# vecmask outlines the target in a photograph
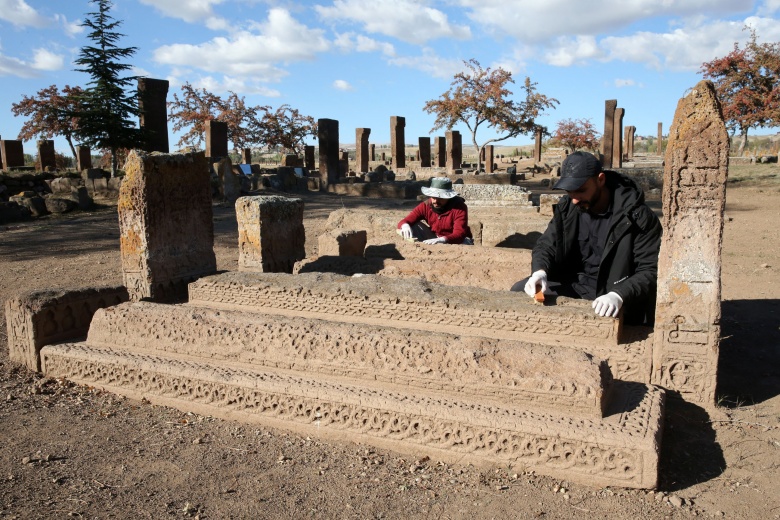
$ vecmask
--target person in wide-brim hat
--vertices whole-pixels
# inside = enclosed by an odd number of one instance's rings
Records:
[[[416,206],[397,226],[398,233],[405,239],[415,241],[421,241],[426,244],[473,244],[473,238],[468,223],[468,210],[464,200],[453,188],[451,179],[444,177],[435,177],[431,179],[430,187],[422,187],[422,193],[430,198]]]

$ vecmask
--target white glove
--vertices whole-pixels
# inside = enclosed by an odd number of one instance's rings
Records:
[[[400,229],[400,235],[405,239],[411,239],[413,236],[411,228],[409,224],[407,223],[403,223]]]
[[[619,311],[623,303],[621,296],[614,292],[610,292],[605,295],[600,296],[593,301],[592,307],[599,316],[606,317],[617,317]]]
[[[424,244],[428,244],[430,245],[442,243],[446,243],[446,238],[441,236],[439,236],[439,237],[426,240],[423,241]]]
[[[537,286],[541,286],[541,291],[546,294],[548,294],[548,288],[547,275],[546,271],[542,270],[538,270],[531,275],[524,288],[525,293],[532,297],[534,297],[537,291],[536,288]]]

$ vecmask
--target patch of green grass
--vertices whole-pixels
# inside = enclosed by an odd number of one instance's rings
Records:
[[[746,186],[769,187],[780,187],[780,164],[774,163],[769,164],[734,164],[729,166],[728,181],[729,185]]]

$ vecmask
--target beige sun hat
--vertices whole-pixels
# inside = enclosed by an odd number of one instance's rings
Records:
[[[443,177],[435,177],[431,179],[431,185],[429,188],[425,187],[420,188],[423,194],[429,197],[447,199],[452,198],[458,195],[457,191],[453,190],[452,182],[449,178]]]

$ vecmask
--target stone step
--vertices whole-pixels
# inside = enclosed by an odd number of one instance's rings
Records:
[[[501,406],[516,410],[549,411],[598,419],[603,415],[609,399],[612,377],[605,363],[579,351],[562,347],[533,345],[518,341],[458,335],[455,327],[449,332],[413,331],[377,324],[348,322],[210,308],[194,305],[164,305],[146,302],[124,304],[98,311],[92,321],[87,341],[91,345],[159,355],[186,355],[221,363],[225,362],[253,369],[260,367],[295,371],[309,376],[338,377],[369,388],[380,387],[395,388],[398,392],[432,391],[441,396],[453,396],[486,406]]]
[[[657,485],[658,457],[665,392],[659,388],[636,383],[616,382],[606,419],[575,418],[570,415],[518,410],[493,404],[483,405],[462,399],[460,394],[442,395],[410,387],[404,392],[394,388],[371,387],[337,378],[295,370],[266,367],[248,368],[216,360],[156,352],[137,352],[82,343],[64,343],[45,347],[40,351],[44,373],[50,377],[60,377],[132,397],[199,413],[290,429],[306,435],[362,442],[403,452],[426,454],[443,460],[484,465],[507,465],[589,485],[652,488]]]

